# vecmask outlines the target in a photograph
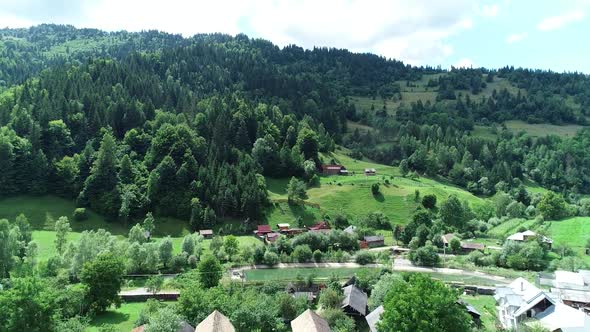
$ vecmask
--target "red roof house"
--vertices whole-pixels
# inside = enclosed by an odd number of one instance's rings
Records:
[[[270,225],[258,225],[256,231],[254,231],[255,234],[260,236],[261,234],[262,236],[264,235],[272,232]]]
[[[346,175],[349,173],[348,172],[344,166],[340,165],[321,165],[320,168],[322,174],[327,175]]]
[[[321,221],[317,223],[309,228],[311,231],[326,230],[330,230],[331,228],[328,223],[329,222],[323,221]]]

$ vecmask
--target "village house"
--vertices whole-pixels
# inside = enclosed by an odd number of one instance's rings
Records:
[[[254,234],[262,238],[264,238],[266,234],[273,232],[270,225],[258,225],[257,228],[258,229],[254,231]]]
[[[552,274],[539,274],[537,281],[540,285],[549,286],[552,294],[554,297],[560,299],[564,304],[583,311],[590,314],[590,271],[586,270],[580,270],[579,272],[561,271],[557,270]]]
[[[270,244],[271,243],[275,242],[282,234],[277,232],[270,232],[272,233],[267,233],[265,237],[266,242]]]
[[[227,317],[215,309],[211,314],[196,327],[193,331],[200,332],[235,332],[235,328]]]
[[[372,176],[376,175],[376,169],[374,168],[365,168],[364,170],[364,174],[367,176]]]
[[[204,238],[207,239],[211,239],[213,236],[213,230],[209,229],[205,229],[203,230],[199,230],[199,234]]]
[[[369,248],[378,247],[384,246],[384,236],[380,235],[375,235],[377,236],[365,236],[363,239],[361,246],[365,246]]]
[[[342,308],[345,313],[352,316],[366,316],[367,310],[367,303],[368,299],[368,295],[354,285],[350,285],[343,288],[344,294],[344,299],[342,303]]]
[[[509,237],[506,239],[510,241],[523,242],[535,239],[537,235],[534,231],[528,230],[527,230],[523,232],[518,232],[509,236]],[[553,240],[547,237],[543,236],[541,238],[542,242],[546,244],[551,248],[553,241]]]
[[[456,238],[455,234],[451,233],[446,233],[448,234],[441,235],[441,239],[444,246],[445,247],[449,248],[450,247],[450,243],[453,238]]]
[[[293,332],[329,332],[331,331],[327,321],[321,317],[316,313],[310,309],[308,309],[291,321],[291,327]]]
[[[484,251],[485,249],[485,245],[480,243],[472,242],[461,242],[461,251],[464,253],[469,253],[477,250],[480,251]]]
[[[281,223],[277,224],[277,226],[279,230],[279,232],[284,232],[289,230],[290,226],[290,224],[286,223]]]
[[[519,324],[526,321],[526,324],[538,323],[551,331],[571,332],[578,331],[590,331],[590,318],[583,312],[575,309],[564,304],[557,298],[533,285],[523,278],[518,278],[506,287],[498,287],[494,296],[497,302],[498,318],[504,329],[519,330]]]
[[[321,164],[320,169],[323,175],[348,175],[348,171],[344,166],[340,165],[322,165]]]

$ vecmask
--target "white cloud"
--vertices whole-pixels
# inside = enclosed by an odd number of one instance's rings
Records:
[[[375,0],[370,3],[360,0],[324,0],[320,1],[304,0],[281,1],[275,0],[244,0],[240,1],[222,0],[90,0],[86,1],[70,0],[60,0],[60,10],[46,0],[0,0],[9,4],[0,6],[0,18],[10,15],[33,24],[48,22],[70,24],[80,27],[93,27],[112,31],[122,29],[133,31],[156,29],[188,36],[198,33],[217,32],[232,34],[244,32],[251,36],[264,38],[282,46],[293,43],[306,47],[323,46],[346,48],[356,51],[368,51],[403,60],[413,64],[431,64],[442,63],[453,51],[447,39],[473,26],[472,18],[478,16],[478,6],[471,0],[430,1],[426,0],[407,1],[401,0]]]
[[[482,15],[488,17],[496,17],[498,13],[499,8],[497,4],[493,4],[491,5],[484,5],[482,9]]]
[[[469,58],[462,58],[454,64],[453,63],[453,67],[458,68],[470,68],[475,67],[473,60]]]
[[[527,32],[523,32],[521,33],[517,33],[509,35],[506,39],[507,44],[511,44],[519,42],[527,38],[528,37],[528,33]]]
[[[557,16],[549,17],[544,19],[537,25],[537,29],[543,31],[548,31],[555,30],[567,25],[584,19],[585,15],[585,12],[581,10],[573,10],[575,11],[568,12]]]

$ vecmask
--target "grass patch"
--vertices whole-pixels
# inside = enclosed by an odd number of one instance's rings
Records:
[[[553,239],[555,245],[566,245],[571,248],[581,257],[587,262],[590,262],[590,257],[585,254],[585,246],[587,241],[590,237],[590,217],[575,217],[558,221],[545,222],[549,224],[546,230],[549,237]]]
[[[482,323],[481,330],[486,331],[497,331],[496,326],[497,315],[497,311],[495,307],[496,302],[493,296],[479,295],[474,296],[470,295],[461,295],[460,298],[472,305],[481,315],[481,319]]]
[[[133,329],[135,321],[139,318],[140,313],[145,303],[123,303],[120,308],[113,308],[95,317],[90,323],[90,327],[86,331],[91,332],[99,331],[101,326],[108,325],[114,327],[116,331],[130,331]]]
[[[488,235],[495,238],[504,238],[507,236],[517,232],[520,227],[524,227],[524,228],[528,229],[534,225],[535,220],[530,220],[522,219],[516,218],[518,219],[511,219],[504,222],[492,228],[488,231]]]
[[[576,133],[578,131],[584,128],[584,126],[571,124],[569,125],[538,124],[530,124],[523,121],[517,120],[505,121],[506,127],[511,131],[515,133],[522,131],[526,132],[528,135],[536,137],[542,137],[550,135],[555,135],[563,137],[573,137]]]

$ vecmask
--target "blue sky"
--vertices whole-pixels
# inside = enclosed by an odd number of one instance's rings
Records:
[[[250,36],[268,39],[281,46],[293,43],[304,47],[325,46],[344,48],[360,52],[371,52],[417,65],[466,66],[482,66],[496,68],[508,65],[545,69],[590,72],[588,33],[590,33],[590,0],[520,0],[475,1],[465,0],[415,0],[411,1],[393,0],[245,0],[238,1],[224,0],[209,1],[193,0],[0,0],[0,26],[20,27],[43,23],[59,23],[109,30],[126,30],[133,31],[156,29],[188,36],[201,32],[245,33]]]

